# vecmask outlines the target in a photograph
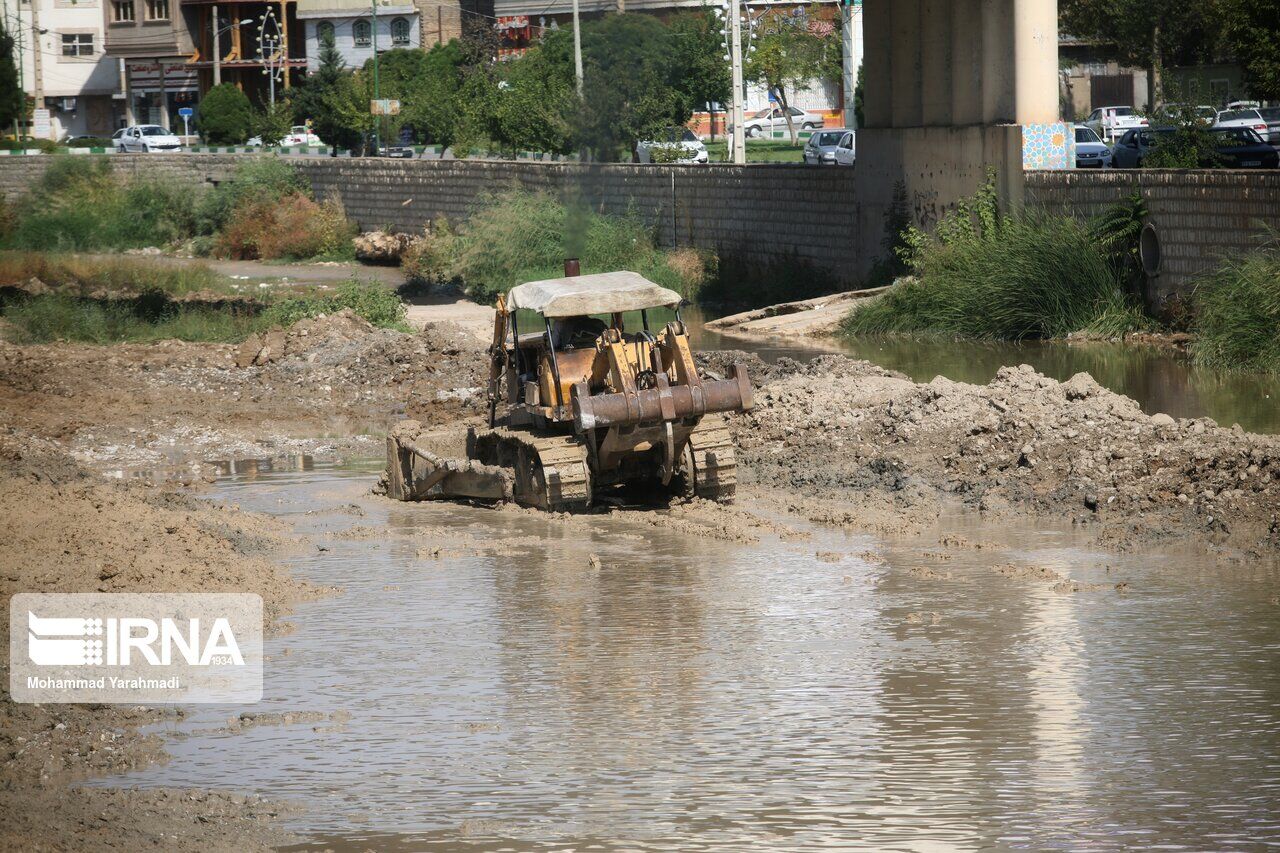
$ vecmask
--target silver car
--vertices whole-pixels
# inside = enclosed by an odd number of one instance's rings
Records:
[[[803,150],[803,159],[806,164],[815,165],[834,165],[836,161],[836,151],[844,135],[853,132],[845,128],[816,130],[811,134]]]

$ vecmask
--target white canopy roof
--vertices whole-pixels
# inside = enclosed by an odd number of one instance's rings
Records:
[[[550,318],[556,318],[631,311],[659,307],[676,307],[681,301],[681,296],[676,292],[658,285],[631,271],[617,271],[524,283],[514,288],[507,294],[506,307],[509,312],[519,309],[531,310]]]

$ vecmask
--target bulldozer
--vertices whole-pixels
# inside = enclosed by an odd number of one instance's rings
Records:
[[[576,261],[566,261],[566,277],[522,283],[497,298],[487,391],[488,426],[468,429],[465,458],[446,458],[428,447],[421,424],[409,420],[394,427],[387,441],[387,495],[398,500],[463,499],[481,501],[508,501],[552,511],[581,510],[626,487],[653,487],[671,497],[700,497],[721,501],[732,500],[736,485],[735,447],[722,415],[751,409],[752,390],[744,364],[732,364],[727,377],[697,369],[680,309],[681,295],[628,270],[579,276]],[[675,317],[655,332],[649,321],[660,311]]]

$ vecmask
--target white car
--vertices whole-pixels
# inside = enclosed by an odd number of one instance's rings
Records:
[[[639,163],[653,163],[655,152],[662,151],[658,156],[659,162],[697,163],[704,164],[708,162],[709,156],[706,148],[702,141],[688,128],[671,128],[665,135],[664,139],[656,141],[641,141],[637,143],[637,158]]]
[[[1112,161],[1112,151],[1099,137],[1092,128],[1082,125],[1075,125],[1074,129],[1076,168],[1106,168],[1110,166]]]
[[[181,140],[168,130],[158,125],[137,125],[125,128],[116,142],[118,152],[133,152],[144,153],[168,151],[177,151],[181,149]]]
[[[1214,129],[1235,128],[1247,128],[1257,132],[1263,141],[1269,141],[1270,132],[1267,120],[1257,108],[1244,108],[1242,109],[1230,109],[1219,112],[1213,125]]]
[[[779,106],[758,111],[744,120],[744,133],[747,138],[753,138],[771,134],[773,131],[787,131],[787,117]],[[823,116],[806,112],[794,107],[788,107],[792,123],[797,132],[815,130],[824,126]],[[727,131],[732,132],[731,124]]]
[[[322,147],[326,144],[306,126],[293,126],[287,134],[278,143],[278,147]],[[261,136],[248,139],[246,145],[252,147],[262,147]]]
[[[1102,140],[1107,141],[1113,140],[1124,134],[1127,130],[1148,126],[1147,119],[1138,114],[1132,106],[1104,106],[1094,110],[1083,124],[1093,130]]]

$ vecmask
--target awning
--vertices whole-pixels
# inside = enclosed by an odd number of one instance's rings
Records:
[[[508,312],[520,309],[530,310],[552,318],[615,313],[661,307],[676,307],[681,301],[681,296],[676,292],[658,285],[631,271],[618,271],[530,282],[515,287],[507,294],[506,305]]]

